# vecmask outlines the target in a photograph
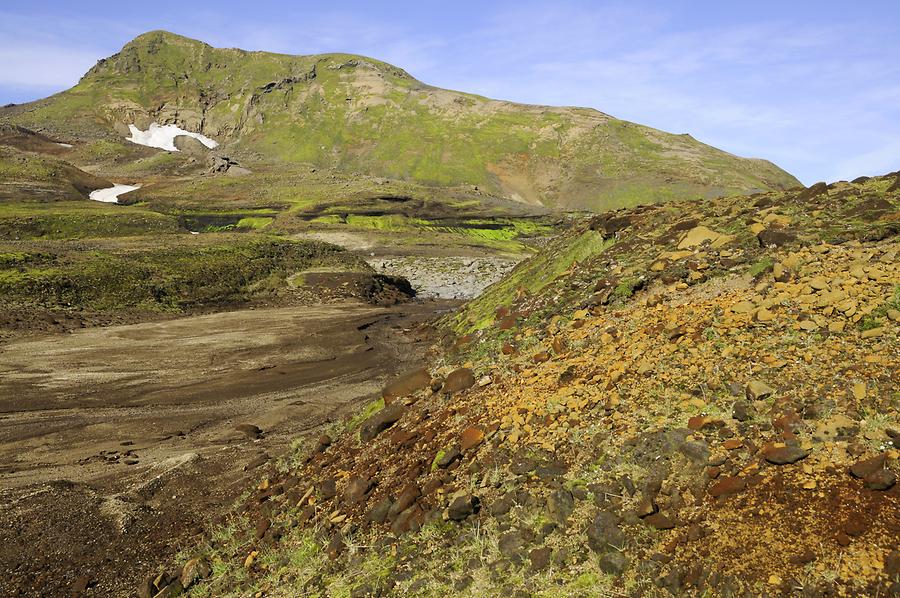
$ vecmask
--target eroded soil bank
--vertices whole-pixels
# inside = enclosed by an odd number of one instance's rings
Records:
[[[291,441],[324,424],[339,421],[378,393],[386,377],[422,362],[430,334],[423,324],[450,304],[430,301],[385,308],[349,303],[311,307],[252,309],[140,324],[89,329],[12,342],[0,347],[0,593],[7,595],[67,595],[76,586],[88,584],[90,595],[130,595],[151,567],[175,553],[247,488],[255,468],[284,451]]]

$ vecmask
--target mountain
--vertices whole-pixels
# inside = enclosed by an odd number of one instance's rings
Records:
[[[130,123],[145,129],[152,122],[171,124],[211,137],[245,162],[263,162],[289,166],[301,163],[440,187],[473,185],[493,195],[550,207],[598,210],[684,197],[705,197],[789,188],[800,184],[794,177],[767,161],[736,157],[684,135],[675,135],[621,120],[592,109],[524,105],[428,86],[397,67],[369,58],[346,54],[298,56],[218,48],[161,30],[139,36],[113,57],[99,61],[75,87],[44,100],[0,110],[0,120],[76,140],[125,140]]]

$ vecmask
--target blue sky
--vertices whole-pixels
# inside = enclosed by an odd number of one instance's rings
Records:
[[[677,133],[687,132],[705,142],[740,155],[771,159],[809,184],[900,170],[900,3],[896,0],[847,2],[787,0],[740,3],[727,1],[536,2],[470,1],[371,2],[347,0],[332,8],[327,2],[284,2],[219,0],[215,2],[131,2],[4,0],[0,7],[0,104],[39,98],[71,86],[97,59],[113,54],[130,39],[146,30],[165,29],[219,46],[302,54],[337,51],[360,53],[390,62],[433,85],[528,103],[590,106],[618,117]]]

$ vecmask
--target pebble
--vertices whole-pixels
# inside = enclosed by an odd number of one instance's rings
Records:
[[[809,455],[809,451],[800,448],[800,447],[788,445],[786,446],[769,446],[763,449],[762,454],[765,459],[770,463],[778,465],[791,464],[803,459]]]
[[[463,452],[467,452],[472,449],[478,446],[483,442],[485,435],[481,429],[476,427],[470,427],[463,431],[460,437],[460,448]]]
[[[880,469],[865,476],[864,481],[867,488],[881,491],[888,490],[896,484],[897,476],[892,470],[886,469]]]
[[[605,553],[599,560],[599,568],[605,573],[617,576],[621,575],[627,568],[629,564],[628,558],[622,553],[617,551]]]
[[[709,494],[714,497],[727,496],[739,493],[746,488],[746,479],[736,476],[729,476],[719,481],[709,489]]]
[[[754,401],[763,399],[775,393],[775,389],[763,382],[758,380],[751,380],[747,385],[745,389],[746,395],[749,400]]]
[[[472,371],[470,368],[460,368],[448,374],[443,386],[443,393],[451,394],[465,390],[475,385],[476,380]]]
[[[647,516],[644,520],[646,523],[659,530],[666,530],[673,529],[676,525],[674,521],[663,513],[658,512]]]
[[[462,521],[471,515],[477,513],[480,509],[480,499],[472,494],[467,494],[455,498],[448,508],[448,518],[454,521]]]
[[[531,571],[540,571],[544,569],[549,565],[552,554],[552,549],[549,547],[540,547],[532,550],[529,554],[529,559],[531,563]]]

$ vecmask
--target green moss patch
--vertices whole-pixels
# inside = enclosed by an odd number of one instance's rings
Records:
[[[134,308],[166,311],[245,300],[261,292],[269,292],[287,284],[279,284],[292,272],[342,258],[340,248],[316,242],[297,242],[260,237],[206,235],[204,239],[181,237],[181,242],[162,246],[148,238],[134,245],[102,245],[76,252],[67,251],[65,246],[58,247],[36,265],[20,258],[6,259],[0,269],[0,295],[6,303],[24,303],[49,307],[78,306],[102,310]]]
[[[452,327],[459,334],[465,334],[488,327],[493,322],[496,309],[501,306],[509,305],[521,290],[531,293],[537,293],[574,264],[600,253],[613,244],[613,240],[604,240],[600,233],[588,230],[577,236],[561,239],[552,247],[546,249],[518,266],[504,279],[486,290],[481,296],[467,304],[454,319]]]

